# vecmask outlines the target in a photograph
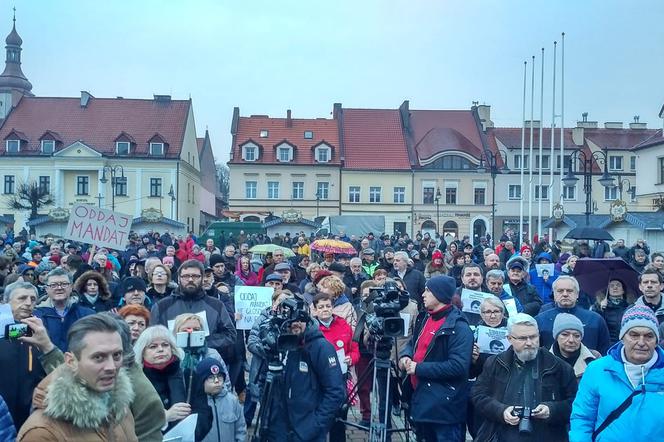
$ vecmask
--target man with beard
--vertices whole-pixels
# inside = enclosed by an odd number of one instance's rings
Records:
[[[501,265],[500,259],[498,255],[494,253],[490,253],[485,256],[483,262],[480,266],[484,274],[492,270],[498,270],[502,268],[502,263]]]
[[[213,348],[221,354],[230,354],[236,340],[236,331],[228,311],[221,300],[208,296],[203,288],[204,266],[197,260],[187,260],[181,266],[178,273],[179,286],[169,297],[161,300],[153,306],[151,313],[151,323],[168,326],[168,321],[174,320],[176,316],[183,313],[204,314],[206,318],[210,335],[205,339],[208,347]]]
[[[486,418],[478,429],[477,440],[498,440],[506,442],[517,441],[535,441],[542,442],[567,440],[567,426],[571,412],[571,408],[577,389],[577,383],[572,367],[539,345],[539,332],[537,323],[534,318],[521,312],[508,321],[508,339],[511,345],[509,349],[488,359],[472,390],[472,400],[478,413]],[[522,431],[526,426],[530,426],[530,433],[525,435]]]

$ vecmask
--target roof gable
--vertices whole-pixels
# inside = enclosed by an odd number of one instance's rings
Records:
[[[98,152],[89,146],[80,141],[76,141],[70,145],[56,152],[53,156],[60,157],[88,158],[97,157],[103,156]]]

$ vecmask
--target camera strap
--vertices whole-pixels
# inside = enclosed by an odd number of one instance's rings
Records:
[[[366,323],[366,312],[361,312],[354,332],[353,334],[352,341],[359,343],[362,337],[363,332],[365,323]]]
[[[611,412],[598,428],[593,431],[592,436],[592,441],[594,442],[599,434],[604,430],[612,423],[619,418],[626,409],[632,404],[634,397],[642,393],[645,393],[645,385],[642,384],[641,388],[633,391],[618,407]]]

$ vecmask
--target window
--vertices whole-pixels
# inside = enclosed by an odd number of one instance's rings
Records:
[[[292,160],[292,148],[289,146],[280,146],[279,148],[278,146],[278,151],[277,158],[279,162],[288,162]]]
[[[15,176],[11,175],[5,175],[4,178],[4,194],[14,194],[15,192]]]
[[[116,177],[115,176],[113,185],[114,187],[114,191],[116,196],[127,196],[127,178],[125,177]]]
[[[394,203],[405,203],[405,187],[394,187],[394,191],[393,200]]]
[[[327,182],[318,182],[317,185],[317,192],[316,194],[318,199],[325,200],[329,199],[329,183]]]
[[[267,184],[267,191],[268,193],[267,198],[270,199],[278,199],[279,197],[279,182],[273,181],[268,181]]]
[[[541,186],[537,185],[535,187],[535,199],[536,201],[543,200],[548,200],[548,194],[549,188],[546,184]]]
[[[536,168],[539,169],[545,170],[550,169],[550,155],[542,155],[541,158],[539,154],[536,157]]]
[[[576,186],[572,187],[567,186],[563,186],[563,200],[570,201],[572,201],[576,200]]]
[[[609,170],[615,171],[619,170],[623,170],[623,157],[621,156],[609,156]]]
[[[116,142],[116,154],[119,155],[128,155],[130,150],[130,143],[128,142]]]
[[[89,193],[89,177],[87,176],[77,176],[77,195],[88,195]]]
[[[571,155],[564,155],[564,159],[563,170],[565,171],[569,170],[569,169],[571,162]],[[558,155],[556,157],[556,168],[560,170],[561,157],[562,156]]]
[[[457,204],[457,187],[452,187],[448,185],[446,185],[445,190],[445,202],[446,204],[450,204],[452,205]]]
[[[162,195],[162,178],[150,178],[150,196],[153,197],[161,197]],[[125,189],[126,187],[126,182],[125,184]]]
[[[523,156],[523,162],[522,161],[522,155],[518,154],[514,156],[514,169],[519,170],[521,170],[522,164],[523,163],[523,168],[527,170],[529,166],[529,157],[527,154]]]
[[[631,156],[630,157],[630,170],[635,171],[636,169],[637,156],[633,155]]]
[[[248,199],[256,199],[257,197],[257,182],[255,181],[246,181],[245,184],[245,198]]]
[[[510,184],[508,187],[508,199],[511,200],[520,200],[521,198],[521,185],[517,184]]]
[[[159,142],[152,142],[154,143],[150,143],[150,155],[155,156],[163,156],[164,154],[164,144]]]
[[[372,203],[380,203],[381,201],[381,187],[379,187],[371,186],[369,190],[369,202]]]
[[[252,145],[245,145],[247,146],[243,146],[243,159],[246,161],[256,161],[257,157],[257,147]]]
[[[259,135],[260,138],[268,138],[269,136],[269,131],[265,129],[261,129],[263,130],[260,130]]]
[[[439,159],[441,161],[440,165],[443,170],[470,170],[475,168],[476,166],[472,164],[469,160],[463,157],[456,155],[446,155]]]
[[[429,187],[430,186],[427,186],[423,187],[423,204],[432,204],[434,203],[435,193],[435,189],[433,186]]]
[[[304,131],[304,139],[313,139],[313,131],[307,130],[308,131]]]
[[[42,153],[47,154],[51,154],[54,152],[55,148],[55,141],[53,140],[43,140],[42,139],[41,144]]]
[[[304,182],[293,182],[292,185],[292,199],[303,199],[304,197]]]
[[[484,188],[475,188],[474,191],[474,204],[477,205],[485,205],[486,203],[486,189]]]
[[[331,158],[330,151],[331,150],[327,147],[322,147],[324,146],[316,148],[316,161],[319,162],[329,162]]]
[[[46,194],[50,193],[50,176],[39,176],[39,187],[40,193]]]
[[[19,153],[20,151],[20,140],[12,139],[6,141],[6,149],[7,153]]]
[[[658,158],[659,168],[659,179],[658,183],[663,185],[664,181],[664,157],[661,158]]]
[[[630,197],[630,201],[632,202],[636,202],[638,200],[637,195],[637,188],[634,184],[628,192],[628,193]]]
[[[610,187],[605,187],[604,190],[605,197],[605,201],[612,201],[617,199],[618,197],[618,188],[617,186],[614,186]]]
[[[350,203],[359,203],[360,201],[360,187],[358,186],[349,186],[349,194],[348,198]]]

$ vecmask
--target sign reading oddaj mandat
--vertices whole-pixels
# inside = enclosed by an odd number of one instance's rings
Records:
[[[79,204],[72,207],[66,231],[65,230],[64,238],[71,240],[119,250],[124,250],[127,242],[132,223],[132,218],[128,215],[87,205]]]
[[[271,297],[274,292],[274,288],[268,287],[236,286],[234,296],[235,300],[236,312],[240,314],[240,318],[237,321],[236,328],[239,330],[250,330],[256,320],[260,315],[263,310],[272,305]]]

